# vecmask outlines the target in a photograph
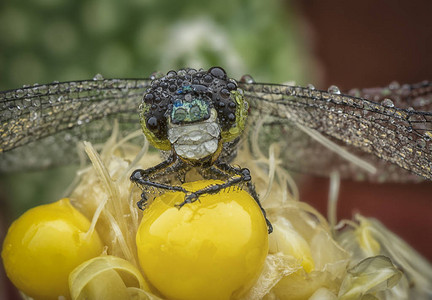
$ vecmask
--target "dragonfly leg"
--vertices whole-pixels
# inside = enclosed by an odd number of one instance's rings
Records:
[[[268,232],[269,234],[273,232],[273,227],[271,223],[268,219],[266,215],[266,212],[262,206],[259,200],[259,198],[254,185],[250,180],[248,183],[247,181],[247,185],[249,192],[256,202],[260,208],[265,218],[266,223],[268,228]]]
[[[145,192],[144,191],[141,195],[141,200],[136,203],[138,207],[140,210],[144,210],[147,206],[147,197]]]
[[[209,170],[219,175],[225,174],[228,178],[224,183],[211,185],[197,191],[191,193],[186,196],[184,201],[176,206],[180,208],[188,203],[192,203],[198,200],[200,195],[207,194],[214,194],[220,191],[225,188],[231,187],[237,184],[246,183],[248,188],[249,192],[256,202],[260,208],[266,221],[269,233],[273,232],[273,228],[271,222],[267,219],[265,211],[260,202],[254,186],[251,181],[251,177],[250,172],[247,168],[242,168],[234,167],[228,164],[223,163],[219,163],[212,166]]]
[[[241,169],[237,167],[234,167],[228,164],[224,163],[219,163],[212,167],[228,174],[236,174],[241,173],[243,174],[244,182],[246,182],[247,187],[249,192],[256,202],[261,210],[266,222],[268,228],[268,232],[269,234],[273,231],[273,227],[271,223],[268,219],[266,215],[266,212],[262,206],[259,200],[259,197],[255,189],[254,185],[251,181],[251,177],[250,172],[249,170],[245,168]]]
[[[244,177],[238,176],[234,176],[230,178],[225,182],[221,184],[216,184],[210,185],[204,188],[194,192],[191,192],[187,195],[186,196],[184,201],[176,206],[179,208],[183,207],[184,205],[188,203],[192,203],[198,200],[199,200],[199,196],[205,194],[214,194],[218,193],[222,189],[230,187],[245,181]],[[244,169],[248,171],[249,173],[249,169]]]
[[[142,187],[153,187],[158,189],[162,189],[172,191],[180,191],[186,194],[189,192],[180,186],[171,185],[154,181],[153,178],[175,172],[184,167],[184,164],[178,164],[175,166],[173,166],[176,161],[176,157],[173,155],[166,160],[155,166],[147,169],[146,170],[140,169],[135,170],[130,177],[131,181],[136,183]],[[142,210],[146,208],[147,202],[147,195],[144,190],[141,195],[141,199],[137,202],[137,206]]]

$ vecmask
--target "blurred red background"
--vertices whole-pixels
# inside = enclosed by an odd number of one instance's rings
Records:
[[[395,80],[401,83],[413,83],[432,79],[432,24],[430,17],[432,2],[424,0],[406,1],[367,0],[359,1],[336,1],[300,0],[294,3],[303,18],[304,32],[319,66],[319,74],[322,89],[334,84],[345,90],[356,87],[384,86]],[[432,262],[432,182],[416,184],[371,184],[363,182],[342,181],[338,207],[338,218],[351,218],[354,213],[358,212],[365,216],[377,218],[389,228],[404,239]],[[308,202],[325,214],[329,179],[307,178],[301,184],[301,199]]]

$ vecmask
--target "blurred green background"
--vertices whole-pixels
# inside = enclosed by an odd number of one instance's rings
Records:
[[[287,2],[275,0],[267,1],[254,0],[250,1],[169,1],[135,0],[118,1],[114,0],[65,1],[57,0],[4,1],[0,7],[0,43],[1,89],[56,80],[61,81],[88,78],[99,72],[106,77],[143,77],[155,70],[165,72],[173,68],[188,66],[206,68],[213,65],[222,65],[235,78],[247,72],[269,81],[304,78],[302,62],[305,52],[301,45],[295,17]]]
[[[306,82],[306,64],[309,54],[302,40],[296,14],[289,2],[276,0],[264,1],[259,0],[245,1],[177,1],[131,0],[124,1],[106,0],[65,1],[57,0],[21,0],[0,2],[0,89],[18,88],[24,84],[45,83],[56,80],[63,81],[91,78],[99,72],[105,77],[147,77],[154,71],[165,72],[183,67],[206,68],[216,65],[222,66],[232,78],[238,78],[247,73],[259,81],[278,82],[295,80],[302,83]],[[27,209],[38,204],[58,200],[74,176],[74,169],[68,167],[57,170],[1,175],[0,182],[2,208],[7,224]]]

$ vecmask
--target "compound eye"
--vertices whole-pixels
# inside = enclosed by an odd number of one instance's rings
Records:
[[[182,108],[179,108],[175,110],[174,117],[175,122],[180,122],[184,120],[187,116],[187,112],[186,110]]]
[[[153,116],[151,117],[147,120],[147,128],[151,131],[156,131],[158,129],[158,125],[157,118]]]

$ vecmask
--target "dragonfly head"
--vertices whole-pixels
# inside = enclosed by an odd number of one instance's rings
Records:
[[[243,97],[242,91],[238,89],[235,81],[229,78],[224,70],[219,67],[213,67],[208,70],[182,69],[178,71],[170,71],[164,76],[154,80],[144,96],[140,109],[140,118],[142,129],[152,145],[161,150],[171,150],[180,141],[186,139],[176,139],[172,136],[177,137],[188,134],[196,136],[195,144],[208,142],[207,138],[200,139],[200,132],[204,137],[207,133],[216,139],[218,145],[217,149],[220,150],[222,144],[233,140],[241,134],[244,128],[247,115],[248,104]],[[190,129],[197,128],[192,134]],[[213,132],[205,132],[210,129]],[[209,123],[215,124],[210,126]]]

